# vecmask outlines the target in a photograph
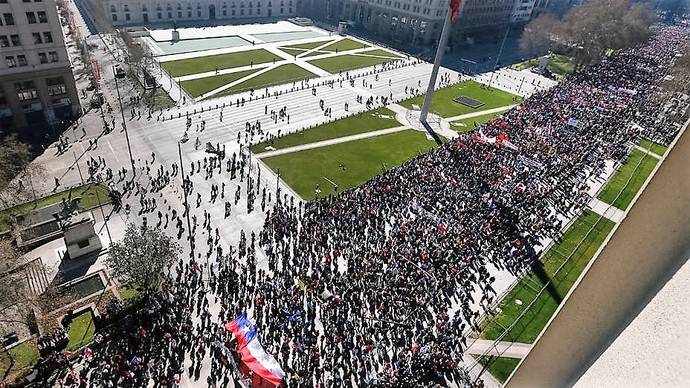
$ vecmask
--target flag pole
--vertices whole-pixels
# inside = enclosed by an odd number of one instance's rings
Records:
[[[439,41],[432,72],[420,116],[420,122],[426,123],[429,110],[438,74],[439,70],[444,54],[452,24],[451,21],[451,12],[448,10],[444,23]]]

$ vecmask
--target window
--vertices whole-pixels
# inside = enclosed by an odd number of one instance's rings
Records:
[[[44,11],[38,11],[37,14],[38,19],[39,23],[46,23],[48,22],[46,14]]]
[[[37,23],[37,19],[35,13],[33,12],[26,12],[26,14],[27,20],[29,24],[33,24]]]
[[[32,33],[33,40],[34,44],[41,44],[43,43],[42,38],[40,33]]]
[[[126,21],[130,21],[130,14],[128,13],[126,14],[125,15],[125,19]]]
[[[0,47],[9,47],[10,45],[10,41],[6,35],[0,35]]]
[[[181,19],[182,17],[182,12],[180,11],[178,11],[177,14],[178,19]]]
[[[38,98],[38,94],[35,85],[33,81],[26,81],[24,82],[15,83],[15,88],[19,101],[26,101]]]
[[[54,62],[52,63],[58,62],[59,58],[57,52],[55,51],[50,51],[49,54],[50,62]]]
[[[113,13],[117,12],[116,9],[117,8],[113,5],[111,5],[110,9],[111,13]]]
[[[27,66],[27,63],[25,55],[17,55],[17,62],[20,67],[25,66]]]
[[[192,17],[192,11],[187,11],[187,17],[190,18]]]
[[[199,9],[197,12],[197,17],[201,17],[202,15],[202,13]]]
[[[158,19],[162,19],[162,14],[161,12],[157,12],[157,17]]]
[[[16,64],[15,57],[13,56],[6,56],[5,58],[7,67],[9,68],[13,68],[17,66]]]
[[[52,96],[66,94],[66,89],[63,77],[56,77],[54,78],[47,78],[46,81],[49,96]]]
[[[42,52],[40,53],[38,53],[39,61],[41,64],[45,64],[49,62],[48,61],[47,54]]]
[[[112,20],[113,22],[117,22],[117,16],[116,14],[112,14]]]
[[[172,12],[168,12],[167,17],[168,15],[168,19],[172,19]]]
[[[45,43],[51,43],[53,42],[52,33],[50,32],[43,32],[43,39]]]
[[[3,16],[5,23],[5,25],[13,25],[15,24],[12,13],[4,13]]]

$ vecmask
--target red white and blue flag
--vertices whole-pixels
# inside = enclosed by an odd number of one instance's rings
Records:
[[[259,341],[254,325],[250,322],[245,312],[235,319],[225,324],[225,328],[237,337],[238,345],[238,350],[241,356],[242,362],[257,375],[277,386],[279,386],[285,375],[284,372],[273,356],[265,352]]]

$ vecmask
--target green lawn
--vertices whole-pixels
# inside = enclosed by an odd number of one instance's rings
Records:
[[[282,60],[284,59],[264,49],[258,49],[231,53],[200,57],[186,59],[166,62],[162,62],[161,65],[171,76],[176,77],[238,67],[247,66],[253,63],[254,65]]]
[[[598,196],[599,199],[616,207],[622,210],[626,210],[629,205],[657,164],[658,159],[648,155],[638,149],[634,149],[625,162],[608,181]],[[618,199],[615,199],[621,191],[622,193]],[[628,185],[628,180],[632,175],[632,178]]]
[[[299,81],[310,78],[316,77],[316,75],[295,64],[284,64],[250,79],[235,85],[218,94],[217,96],[233,94],[254,89],[255,90],[266,87]]]
[[[315,48],[326,44],[332,41],[333,40],[329,40],[325,41],[312,42],[282,46],[281,51],[283,47],[288,48],[307,50]]]
[[[93,316],[90,310],[83,313],[73,318],[72,322],[68,325],[68,341],[67,350],[72,351],[76,350],[92,342],[95,332],[95,325],[93,321]]]
[[[542,259],[544,266],[543,276],[531,271],[516,284],[499,303],[498,312],[494,319],[485,323],[481,334],[482,338],[493,340],[498,338],[518,317],[528,306],[548,280],[552,281],[552,292],[545,290],[531,307],[517,322],[510,332],[501,340],[514,342],[533,343],[558,307],[560,299],[564,298],[572,286],[615,225],[612,221],[601,217],[595,213],[586,211],[568,228],[560,242],[551,247]],[[556,272],[571,254],[571,258],[556,275]],[[593,225],[592,232],[588,234]]]
[[[305,58],[322,55],[329,54],[330,54],[330,52],[322,51],[313,51],[304,55],[300,56],[300,58]]]
[[[474,81],[466,81],[436,91],[433,96],[430,110],[435,113],[445,118],[511,105],[520,103],[523,99],[519,97],[515,99],[516,95],[494,88],[490,89],[482,88],[480,84]],[[475,109],[453,101],[453,99],[460,96],[465,96],[482,101],[484,105]],[[409,109],[414,109],[415,104],[420,110],[423,103],[424,95],[420,95],[399,103]]]
[[[110,203],[109,190],[105,185],[86,184],[45,197],[41,198],[34,202],[33,201],[22,204],[0,211],[0,233],[9,230],[12,216],[17,216],[26,214],[35,209],[53,205],[61,202],[63,198],[67,200],[71,194],[72,198],[81,197],[80,210],[89,209],[98,206],[98,198],[101,204],[105,204]]]
[[[3,352],[0,358],[0,374],[4,374],[7,370],[9,376],[14,376],[19,373],[30,368],[38,362],[39,356],[36,341],[35,339],[30,339],[12,348],[8,351],[14,360],[14,364],[10,370],[8,371],[11,362],[8,356]]]
[[[216,89],[227,84],[238,80],[254,73],[262,69],[256,68],[258,69],[253,69],[208,77],[185,81],[180,82],[182,86],[192,97],[197,97]]]
[[[294,57],[303,53],[307,51],[303,49],[298,49],[283,47],[279,47],[280,50]]]
[[[497,380],[501,383],[504,383],[519,363],[520,359],[504,357],[494,357],[484,356],[479,358],[479,364],[486,366],[490,362],[486,370]]]
[[[460,132],[468,132],[474,129],[476,129],[475,122],[481,125],[501,115],[502,112],[496,112],[464,119],[461,119],[450,123],[453,130]]]
[[[358,49],[369,47],[369,45],[353,40],[349,38],[344,39],[340,40],[320,49],[320,50],[325,51],[336,52],[340,52]]]
[[[421,152],[425,152],[436,146],[434,142],[427,139],[425,133],[411,129],[395,133],[298,152],[286,154],[264,159],[262,160],[274,171],[280,170],[281,178],[303,198],[310,200],[316,197],[314,190],[317,183],[321,189],[320,198],[336,192],[333,187],[324,177],[328,178],[339,186],[337,191],[343,191],[357,186],[363,183],[382,172],[383,168],[392,168],[397,166]],[[346,169],[342,170],[340,164],[344,165]]]
[[[367,55],[384,56],[394,58],[400,58],[402,57],[398,55],[388,51],[381,49],[373,49],[369,50],[363,51],[357,54]]]
[[[575,63],[573,58],[559,54],[551,54],[547,64],[547,69],[552,73],[560,77],[564,77],[569,74],[573,73],[575,69]],[[521,70],[534,67],[539,65],[539,58],[534,58],[512,65],[512,69]]]
[[[360,68],[372,66],[391,61],[394,58],[388,58],[370,57],[355,55],[339,55],[336,56],[309,61],[309,63],[318,67],[330,73],[334,74]]]
[[[279,149],[341,137],[378,130],[400,126],[401,125],[395,118],[395,113],[387,108],[381,108],[367,112],[310,128],[300,132],[287,135],[274,140],[257,144],[251,147],[251,151],[256,153],[265,151],[268,146]]]
[[[653,142],[648,140],[643,139],[639,141],[639,146],[642,148],[649,150],[654,153],[660,156],[662,156],[666,153],[667,147],[658,143]]]

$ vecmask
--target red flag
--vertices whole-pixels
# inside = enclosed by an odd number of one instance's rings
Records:
[[[456,20],[461,3],[461,0],[450,0],[451,20],[453,23]]]

